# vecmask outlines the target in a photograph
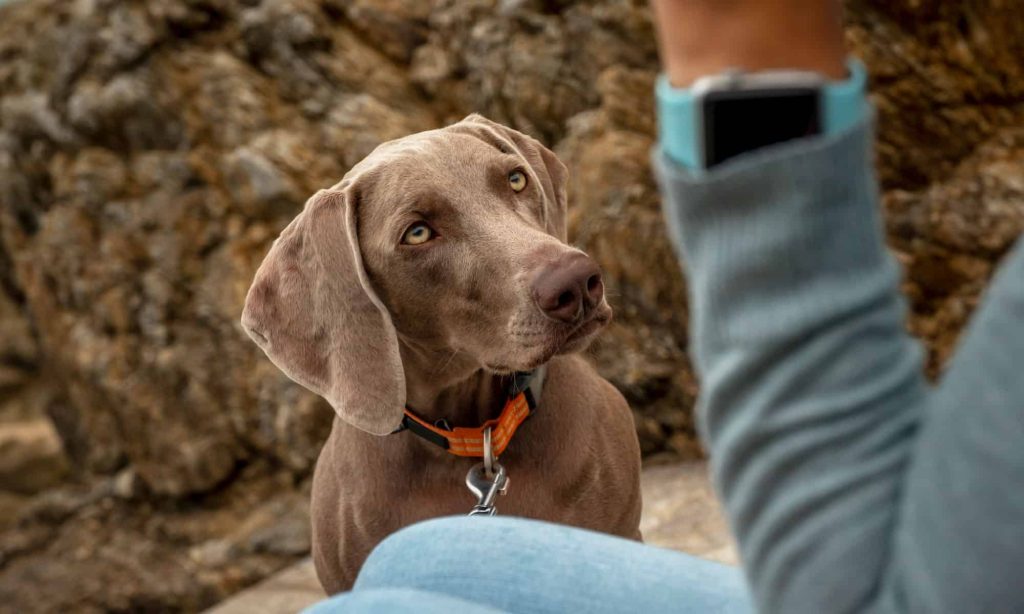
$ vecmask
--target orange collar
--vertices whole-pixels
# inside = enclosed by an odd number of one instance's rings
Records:
[[[407,430],[457,456],[483,458],[484,454],[484,433],[487,428],[492,428],[492,449],[495,457],[499,457],[511,441],[520,425],[536,411],[540,385],[544,376],[543,367],[534,372],[517,373],[513,378],[506,403],[498,418],[489,420],[477,427],[462,427],[448,428],[438,425],[432,425],[409,408],[405,409],[402,425],[394,432]]]

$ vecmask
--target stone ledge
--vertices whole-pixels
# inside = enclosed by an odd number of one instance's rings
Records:
[[[51,421],[45,417],[21,421],[0,423],[0,490],[26,495],[40,492],[57,484],[65,475],[69,468],[60,439]]]

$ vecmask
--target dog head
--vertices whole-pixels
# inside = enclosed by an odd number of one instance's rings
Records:
[[[354,167],[336,187],[316,193],[273,245],[249,290],[242,318],[243,327],[287,376],[326,398],[345,421],[371,433],[386,434],[399,425],[405,403],[405,381],[399,343],[445,358],[455,352],[471,358],[478,367],[500,374],[536,368],[556,354],[582,350],[611,317],[598,265],[583,252],[566,244],[566,168],[552,152],[528,136],[473,114],[457,124],[385,143]]]

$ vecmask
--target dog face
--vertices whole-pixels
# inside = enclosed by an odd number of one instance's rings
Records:
[[[456,352],[472,358],[482,368],[499,373],[533,369],[559,353],[581,350],[611,318],[599,269],[587,255],[565,244],[565,167],[553,154],[532,138],[474,115],[457,124],[386,143],[353,168],[337,187],[316,194],[273,246],[250,289],[242,321],[247,331],[286,374],[326,398],[347,422],[378,435],[392,431],[400,421],[405,401],[405,385],[398,340],[421,351],[436,352],[440,361]]]
[[[391,315],[399,336],[429,350],[461,352],[475,357],[483,368],[504,373],[535,368],[557,353],[582,349],[612,314],[604,298],[600,272],[593,260],[561,241],[564,236],[564,165],[532,139],[476,117],[447,129],[423,133],[385,145],[374,155],[372,175],[361,190],[359,232],[364,262],[372,284]]]

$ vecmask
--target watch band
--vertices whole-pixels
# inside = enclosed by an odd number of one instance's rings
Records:
[[[697,141],[700,137],[699,123],[701,110],[697,103],[698,99],[691,90],[672,87],[663,73],[656,82],[659,142],[663,150],[671,159],[684,166],[693,169],[703,169],[701,152],[704,144]],[[848,78],[842,81],[828,81],[821,89],[822,113],[822,134],[836,134],[854,125],[867,115],[869,106],[866,97],[866,70],[862,62],[852,57],[847,60]]]

